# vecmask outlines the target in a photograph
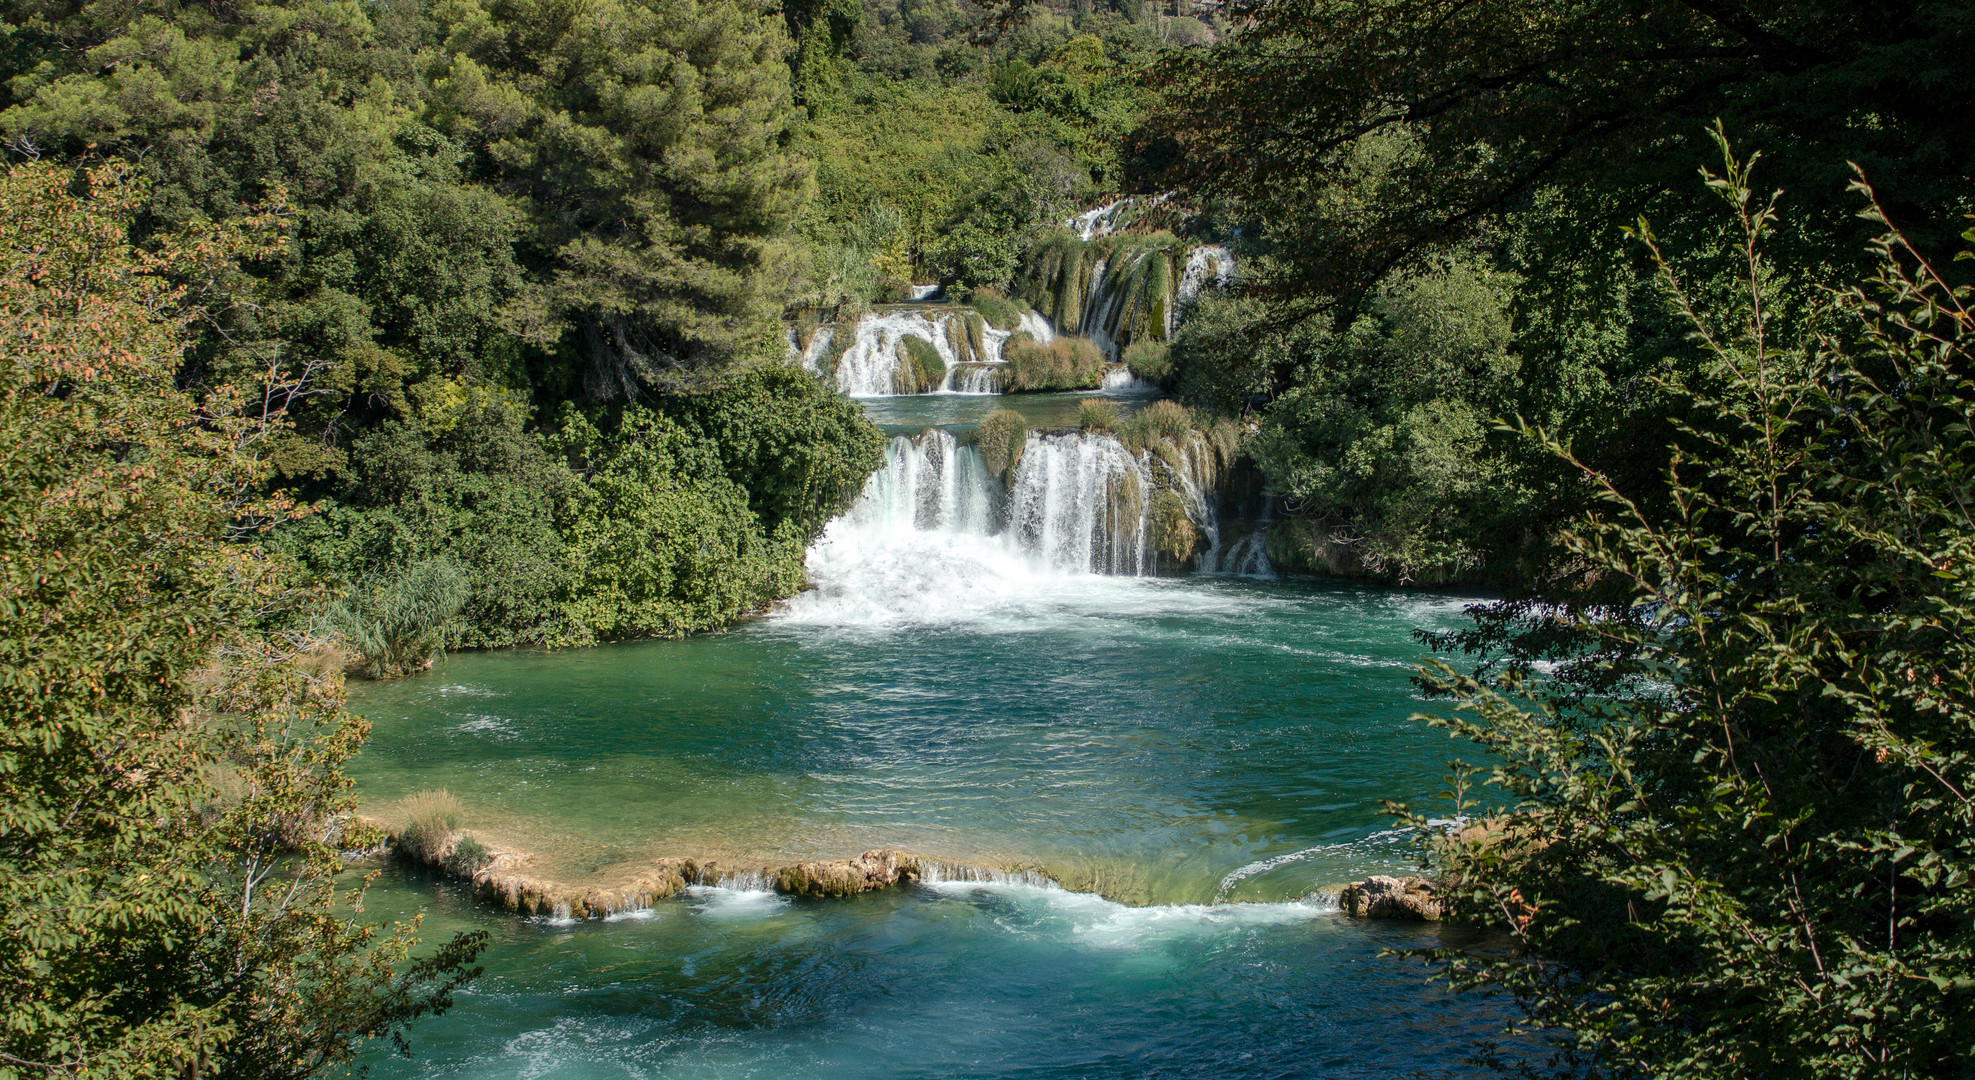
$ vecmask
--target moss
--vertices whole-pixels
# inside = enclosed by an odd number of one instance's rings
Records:
[[[972,357],[976,359],[983,359],[987,358],[985,326],[983,318],[979,314],[969,313],[965,317],[966,338]]]
[[[1173,491],[1163,490],[1155,494],[1151,502],[1148,526],[1152,545],[1156,552],[1177,564],[1184,565],[1192,559],[1199,540],[1199,532],[1188,513],[1184,499]]]
[[[1116,426],[1119,416],[1116,403],[1102,398],[1081,399],[1078,408],[1078,422],[1081,429],[1090,431],[1109,432]]]
[[[1023,316],[1029,309],[1029,305],[1021,300],[1007,296],[991,288],[982,288],[975,291],[968,302],[987,324],[1004,331],[1013,331],[1019,326]]]
[[[1027,421],[1021,414],[1010,409],[1000,408],[991,412],[980,422],[974,433],[974,440],[982,455],[984,463],[991,473],[1001,478],[1005,484],[1010,484],[1026,446],[1028,431]]]
[[[1113,472],[1108,479],[1106,492],[1109,515],[1110,531],[1113,536],[1121,536],[1126,534],[1127,529],[1135,529],[1144,507],[1144,495],[1138,473],[1129,471]]]
[[[943,383],[946,373],[945,362],[933,344],[917,337],[906,336],[899,339],[898,346],[900,363],[894,370],[894,391],[902,394],[921,393],[937,389]]]

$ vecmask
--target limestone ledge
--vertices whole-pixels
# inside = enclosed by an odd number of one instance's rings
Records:
[[[457,834],[437,859],[419,860],[473,886],[479,897],[516,913],[574,918],[597,918],[643,909],[679,893],[688,886],[748,883],[796,897],[843,897],[917,881],[930,870],[964,873],[978,868],[952,868],[920,856],[891,849],[872,850],[848,859],[803,861],[779,867],[739,866],[708,859],[661,858],[619,883],[605,887],[571,884],[528,874],[531,856],[524,852],[499,849],[474,836],[486,851],[485,862],[470,870],[447,857],[467,834]],[[349,823],[376,829],[392,837],[392,849],[406,857],[412,857],[396,841],[398,827],[390,822],[358,817]]]
[[[1426,878],[1414,876],[1398,877],[1375,875],[1366,880],[1324,891],[1334,891],[1340,912],[1354,917],[1422,921],[1441,921],[1442,905],[1433,882]]]

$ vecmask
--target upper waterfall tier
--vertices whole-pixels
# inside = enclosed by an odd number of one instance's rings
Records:
[[[836,326],[819,327],[799,355],[804,368],[822,374],[832,374],[839,389],[850,396],[864,397],[919,393],[997,394],[1002,392],[1003,345],[1016,333],[1025,333],[1042,343],[1054,338],[1054,330],[1034,312],[1028,312],[1013,332],[995,328],[974,311],[950,307],[878,309],[864,314],[855,325],[853,340],[837,351]],[[824,372],[825,358],[834,356],[834,372]]]

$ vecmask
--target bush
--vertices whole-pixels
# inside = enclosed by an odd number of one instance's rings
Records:
[[[990,473],[999,477],[1006,483],[1012,483],[1013,474],[1025,449],[1029,429],[1026,419],[1017,411],[999,407],[985,416],[974,432],[974,440]]]
[[[834,386],[790,365],[765,365],[694,395],[659,398],[653,406],[714,447],[729,478],[743,489],[763,531],[771,535],[789,528],[806,544],[855,499],[869,475],[882,463],[885,439],[857,404],[836,391]],[[838,357],[855,339],[855,321],[837,323],[831,348]]]
[[[1146,382],[1156,384],[1162,383],[1172,371],[1170,348],[1166,342],[1154,339],[1142,339],[1133,342],[1125,350],[1122,359],[1134,376]]]
[[[469,836],[462,836],[443,859],[442,866],[449,874],[467,879],[493,861],[493,853],[477,840]]]
[[[1106,364],[1103,352],[1083,338],[1060,337],[1043,346],[1026,335],[1016,335],[1003,345],[1003,356],[1010,366],[1006,389],[1019,391],[1094,389],[1101,385]]]
[[[1426,687],[1456,699],[1458,712],[1424,719],[1477,743],[1487,762],[1454,777],[1456,812],[1491,813],[1490,828],[1453,836],[1414,817],[1438,852],[1449,913],[1498,932],[1514,946],[1443,952],[1454,985],[1505,988],[1575,1062],[1574,1075],[1679,1077],[1967,1077],[1975,1040],[1970,925],[1975,916],[1975,694],[1975,529],[1965,497],[1975,473],[1972,291],[1944,282],[1868,200],[1864,217],[1881,225],[1876,275],[1838,291],[1810,327],[1793,329],[1784,313],[1801,266],[1770,264],[1763,251],[1778,222],[1722,139],[1724,174],[1707,178],[1741,231],[1721,245],[1745,270],[1739,293],[1698,294],[1662,260],[1663,286],[1706,350],[1704,369],[1665,388],[1677,396],[1684,436],[1661,453],[1672,498],[1656,500],[1585,465],[1559,433],[1523,432],[1605,496],[1565,539],[1601,592],[1562,592],[1474,609],[1478,625],[1441,643],[1481,654],[1471,675],[1441,664],[1422,673]],[[1475,780],[1490,786],[1488,803],[1472,802]],[[1644,225],[1634,234],[1662,255]]]
[[[608,434],[574,408],[565,408],[557,443],[580,474],[573,493],[558,510],[566,561],[573,573],[554,644],[576,645],[636,637],[675,637],[725,624],[794,591],[803,582],[802,551],[810,534],[788,518],[772,535],[763,529],[744,492],[723,467],[719,449],[667,418],[638,405],[626,408]]]
[[[1113,430],[1118,422],[1118,407],[1115,402],[1101,398],[1088,398],[1080,401],[1078,408],[1078,422],[1081,429],[1092,431],[1107,432]]]
[[[416,860],[429,863],[439,862],[449,851],[455,834],[464,820],[464,808],[458,799],[444,789],[419,792],[405,798],[399,803],[399,815],[403,823],[398,836],[399,848]]]
[[[424,669],[445,647],[450,636],[457,633],[457,618],[470,595],[466,575],[456,566],[442,559],[416,564],[403,575],[367,584],[353,596],[331,606],[328,617],[340,641],[359,656],[362,669],[374,678],[388,678]]]

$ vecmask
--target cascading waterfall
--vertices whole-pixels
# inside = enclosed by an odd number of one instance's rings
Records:
[[[909,308],[872,311],[862,317],[856,327],[854,340],[845,347],[835,364],[834,379],[840,390],[853,397],[889,396],[906,393],[933,392],[987,395],[1001,392],[998,366],[1004,363],[1001,348],[1012,334],[985,324],[978,314],[956,309]],[[830,328],[819,329],[800,357],[804,368],[821,374],[833,344]],[[923,379],[912,363],[911,351],[916,348],[936,355],[942,372],[934,380]]]
[[[813,590],[788,602],[787,618],[836,624],[944,619],[955,613],[1045,595],[1063,581],[1145,577],[1172,565],[1171,555],[1161,555],[1159,502],[1176,500],[1203,543],[1196,548],[1201,567],[1220,566],[1213,451],[1202,436],[1158,441],[1149,449],[1133,450],[1107,432],[1031,432],[1007,483],[990,471],[979,449],[941,428],[910,436],[896,436],[888,443],[885,464],[871,476],[852,508],[833,522],[808,554]]]

